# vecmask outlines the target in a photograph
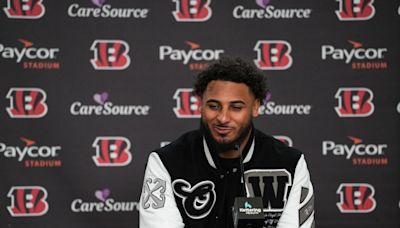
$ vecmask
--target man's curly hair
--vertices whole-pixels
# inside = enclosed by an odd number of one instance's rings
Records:
[[[239,58],[235,58],[235,59],[223,57],[218,61],[209,66],[206,70],[202,71],[197,77],[197,79],[194,85],[194,94],[198,96],[202,97],[209,83],[214,80],[228,81],[238,83],[243,83],[247,85],[253,93],[254,97],[262,103],[264,100],[268,91],[266,79],[262,73],[249,63]]]

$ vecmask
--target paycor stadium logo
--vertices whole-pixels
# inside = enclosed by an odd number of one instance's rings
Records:
[[[8,159],[16,160],[18,162],[23,163],[24,167],[29,168],[38,168],[61,167],[63,162],[59,159],[55,159],[59,156],[59,153],[62,148],[61,146],[37,145],[36,141],[27,138],[21,137],[20,140],[26,145],[22,146],[7,145],[5,142],[0,142],[0,155]]]
[[[335,61],[342,62],[347,65],[350,65],[352,69],[359,70],[388,69],[388,64],[385,59],[385,55],[389,49],[383,47],[381,48],[364,47],[362,43],[355,41],[350,40],[348,41],[352,48],[336,47],[332,45],[321,45],[321,56],[322,60],[326,61],[331,60]]]
[[[273,2],[279,3],[279,1],[263,0],[253,0],[254,4],[258,6],[258,8],[252,7],[253,8],[248,8],[242,5],[238,5],[234,7],[232,15],[236,19],[264,19],[268,20],[275,19],[307,19],[311,18],[312,9],[308,8],[280,8],[275,6],[270,3]],[[243,1],[243,3],[249,2],[251,1]]]
[[[7,0],[7,7],[3,8],[8,18],[15,19],[38,19],[42,17],[45,13],[45,7],[43,3],[43,0]]]
[[[350,160],[353,165],[388,165],[389,161],[386,156],[388,145],[386,144],[378,144],[364,143],[362,139],[352,136],[348,136],[352,144],[338,143],[332,140],[326,140],[322,142],[322,154],[325,156],[337,156],[342,157],[346,160]]]
[[[186,41],[185,43],[189,48],[189,50],[174,48],[169,45],[163,45],[159,47],[159,59],[162,61],[166,60],[180,62],[191,70],[203,70],[207,67],[209,62],[217,60],[221,58],[225,51],[222,49],[212,49],[206,48],[208,49],[201,48],[200,44],[190,41]]]
[[[14,46],[10,46],[0,43],[0,56],[1,58],[9,60],[21,65],[23,69],[49,70],[53,70],[60,69],[60,62],[56,61],[60,50],[59,48],[36,47],[33,42],[26,39],[18,39],[19,43],[23,45]]]

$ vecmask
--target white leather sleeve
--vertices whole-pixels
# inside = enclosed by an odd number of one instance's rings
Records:
[[[139,218],[140,228],[156,228],[160,227],[167,228],[183,228],[184,226],[182,218],[176,204],[172,189],[171,179],[169,174],[157,153],[152,152],[149,157],[145,173],[141,197],[140,196]]]
[[[294,177],[293,184],[292,188],[289,195],[288,200],[281,217],[278,223],[277,228],[309,228],[314,227],[314,200],[313,187],[310,178],[309,172],[303,154],[297,164]]]

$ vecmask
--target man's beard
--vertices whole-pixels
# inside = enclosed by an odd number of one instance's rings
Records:
[[[252,128],[252,121],[250,120],[241,130],[241,132],[239,132],[239,136],[235,139],[229,142],[224,142],[224,140],[220,142],[215,139],[211,133],[211,131],[206,123],[204,123],[202,119],[201,122],[201,127],[204,131],[206,139],[210,142],[212,147],[216,152],[221,153],[222,153],[236,149],[236,145],[241,145],[249,134]]]

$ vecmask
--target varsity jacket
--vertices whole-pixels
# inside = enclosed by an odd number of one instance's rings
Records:
[[[232,208],[235,196],[243,196],[239,162],[234,165],[223,165],[224,161],[220,159],[217,153],[213,150],[213,146],[200,129],[185,134],[170,144],[153,152],[149,156],[145,172],[139,212],[140,228],[177,228],[188,227],[192,228],[233,227]],[[301,152],[253,128],[250,139],[243,150],[245,189],[247,197],[262,197],[265,217],[265,227],[289,228],[302,227],[300,228],[314,227],[314,204],[313,189],[304,156]]]

